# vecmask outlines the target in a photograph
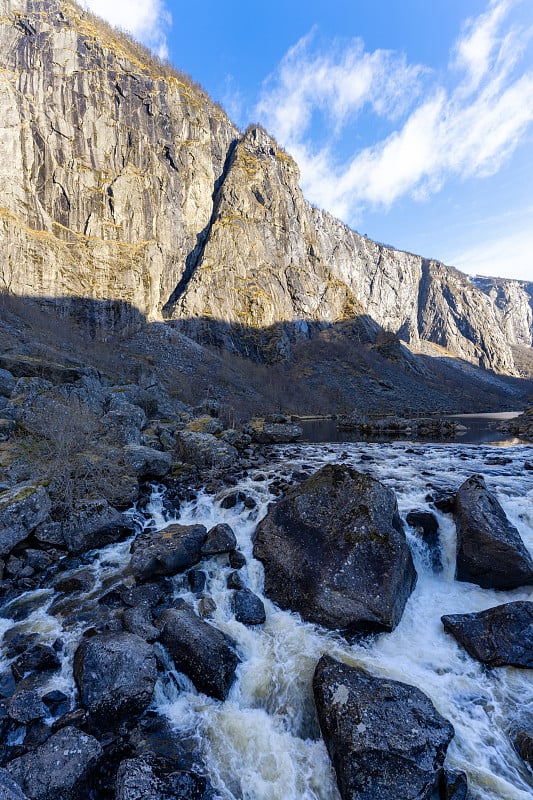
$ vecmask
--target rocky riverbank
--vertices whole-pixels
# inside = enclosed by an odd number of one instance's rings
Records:
[[[272,454],[296,439],[302,431],[282,415],[253,420],[238,430],[224,428],[214,401],[194,409],[173,401],[158,384],[116,384],[92,370],[65,373],[42,361],[37,376],[0,372],[4,426],[0,502],[0,541],[4,575],[0,586],[2,631],[0,786],[8,800],[77,799],[210,800],[235,796],[210,763],[205,737],[161,713],[161,697],[192,694],[215,709],[231,708],[253,663],[248,645],[281,607],[351,643],[398,629],[421,574],[411,555],[420,545],[434,574],[443,570],[442,515],[452,517],[457,530],[455,577],[492,592],[533,583],[533,562],[515,526],[481,476],[471,475],[459,485],[427,488],[427,507],[400,513],[395,492],[371,475],[372,456],[357,468],[332,461],[319,469],[303,463],[299,469],[267,468]],[[467,777],[445,761],[455,726],[420,689],[362,668],[342,649],[319,660],[331,647],[325,638],[303,678],[306,712],[286,709],[283,719],[313,741],[321,729],[342,800],[370,797],[406,798],[415,784],[420,798],[466,798]],[[530,604],[509,602],[479,617],[477,608],[465,608],[463,616],[443,615],[443,629],[454,635],[472,657],[494,666],[513,664],[527,669],[532,662]],[[512,733],[517,750],[530,764],[531,725],[523,718]],[[211,498],[209,525],[184,513],[202,497]],[[167,485],[156,492],[161,507],[156,524],[150,480]],[[271,502],[268,510],[246,486],[264,487]],[[259,678],[268,698],[274,678],[266,666]],[[227,521],[240,519],[247,538]],[[319,789],[317,797],[337,797]]]

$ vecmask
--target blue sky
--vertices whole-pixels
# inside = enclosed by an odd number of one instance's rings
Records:
[[[261,122],[299,162],[305,196],[371,238],[454,265],[467,272],[533,280],[533,0],[371,0],[271,0],[267,5],[231,0],[221,3],[184,3],[179,0],[85,0],[92,10],[131,32],[200,82],[242,129],[251,121]]]

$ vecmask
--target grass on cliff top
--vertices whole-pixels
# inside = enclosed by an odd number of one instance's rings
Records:
[[[114,27],[102,18],[92,12],[80,7],[74,0],[62,0],[61,7],[66,16],[74,17],[76,21],[76,26],[80,34],[93,41],[102,44],[119,55],[123,56],[129,60],[133,66],[141,72],[146,73],[154,80],[176,80],[184,90],[200,96],[202,101],[219,111],[223,116],[227,117],[226,112],[220,104],[214,101],[203,87],[184,71],[177,68],[167,59],[162,59],[156,54],[129,34],[122,30]]]

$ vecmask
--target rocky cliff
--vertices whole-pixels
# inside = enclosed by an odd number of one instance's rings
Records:
[[[489,297],[499,318],[500,325],[508,342],[515,345],[524,345],[529,347],[533,346],[533,282],[492,278],[486,278],[478,276],[472,282]]]
[[[68,307],[68,298],[123,301],[152,320],[165,319],[195,336],[276,358],[288,355],[292,341],[312,336],[316,330],[335,325],[353,342],[373,340],[382,327],[417,347],[425,340],[436,343],[453,355],[502,373],[513,373],[512,342],[525,335],[522,324],[510,320],[494,297],[455,270],[368,240],[306,202],[300,190],[297,164],[260,127],[252,127],[243,135],[197,85],[151,57],[149,53],[67,0],[0,0],[0,237],[5,255],[0,270],[0,287],[16,294],[58,298]]]

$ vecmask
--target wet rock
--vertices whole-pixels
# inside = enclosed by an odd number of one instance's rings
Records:
[[[518,531],[508,520],[503,509],[496,498],[487,490],[483,476],[474,475],[463,483],[457,493],[454,513],[457,527],[457,546],[456,579],[477,584],[483,588],[510,589],[525,585],[533,585],[533,561],[523,543]]]
[[[62,524],[62,532],[65,543],[70,552],[79,553],[106,546],[130,535],[133,529],[128,519],[114,508],[105,499],[97,499],[78,504],[70,516],[68,521]]]
[[[27,724],[36,720],[42,719],[47,715],[47,710],[43,703],[39,692],[35,689],[22,689],[16,691],[7,704],[7,711],[10,718],[16,722],[22,724]]]
[[[19,786],[5,769],[0,769],[0,798],[3,800],[30,800],[22,791]]]
[[[156,478],[163,478],[168,474],[172,466],[172,455],[152,448],[139,445],[128,445],[124,447],[124,458],[125,462],[137,476],[139,479]]]
[[[75,592],[89,592],[94,586],[96,582],[96,578],[93,572],[88,569],[83,569],[60,577],[53,582],[54,589],[58,592],[69,594]]]
[[[69,711],[62,715],[61,717],[54,721],[51,727],[52,732],[54,733],[67,727],[74,727],[82,729],[90,724],[90,717],[88,712],[84,709],[74,709],[76,710]]]
[[[187,575],[188,584],[191,591],[196,594],[200,594],[205,590],[207,576],[205,572],[201,570],[190,570]]]
[[[208,531],[206,540],[202,546],[201,550],[202,556],[209,556],[226,553],[236,548],[237,542],[233,529],[227,523],[221,523],[216,525]]]
[[[508,603],[479,612],[459,615],[446,615],[441,618],[446,632],[452,634],[461,645],[472,657],[491,667],[506,666],[506,665],[524,668],[533,668],[533,601],[517,601]]]
[[[192,464],[200,468],[209,468],[213,467],[222,470],[230,468],[235,465],[239,458],[237,449],[226,442],[217,438],[211,434],[183,430],[178,433],[176,439],[176,448],[180,457],[184,462]]]
[[[182,572],[198,563],[201,559],[201,548],[207,536],[207,529],[201,525],[182,526],[176,523],[158,531],[151,531],[143,533],[136,538],[132,545],[132,556],[129,567],[130,571],[139,579],[146,580],[154,576],[169,576]]]
[[[33,749],[43,744],[47,741],[51,734],[50,727],[41,718],[40,720],[32,722],[26,726],[26,731],[23,742],[23,747],[26,749]]]
[[[524,469],[527,471],[533,471],[533,462],[527,461],[524,464]]]
[[[271,506],[267,515],[257,528],[254,544],[254,556],[263,562],[265,573],[265,594],[281,606],[298,612],[307,620],[348,633],[392,630],[400,620],[406,602],[416,582],[416,574],[411,554],[404,535],[394,493],[376,480],[345,466],[327,465]]]
[[[15,759],[7,765],[6,770],[31,800],[78,800],[83,797],[88,797],[92,774],[102,754],[102,747],[95,738],[72,727],[67,727],[51,736],[46,742],[35,750]]]
[[[115,793],[115,800],[166,800],[161,782],[146,759],[142,758],[124,760],[120,765],[117,774]]]
[[[427,546],[430,554],[432,567],[434,572],[438,572],[442,571],[442,559],[440,542],[438,533],[439,529],[438,521],[434,514],[426,511],[415,510],[408,513],[406,518],[407,524],[411,526]]]
[[[141,606],[136,608],[129,608],[125,610],[122,615],[123,626],[125,630],[140,637],[146,641],[151,643],[157,640],[160,632],[159,629],[152,624],[152,615],[148,606]]]
[[[237,550],[232,550],[229,555],[229,563],[233,570],[238,570],[245,566],[247,562],[245,557],[243,553]]]
[[[338,662],[328,656],[323,656],[316,667],[313,683],[314,696],[321,730],[336,773],[342,800],[357,800],[361,798],[392,800],[415,797],[419,800],[430,800],[437,789],[447,748],[454,734],[453,727],[438,713],[429,699],[417,688],[394,681],[375,677],[364,671]]]
[[[157,675],[156,657],[153,648],[138,636],[125,632],[99,635],[83,640],[76,651],[74,659],[74,676],[79,693],[80,703],[102,725],[114,725],[117,720],[141,713],[151,702]]]
[[[439,491],[429,495],[425,498],[429,502],[433,502],[433,504],[436,508],[444,513],[453,513],[455,506],[456,492],[451,490],[447,490],[445,491]]]
[[[226,583],[228,589],[241,590],[245,588],[244,580],[241,574],[237,571],[233,571],[227,576]]]
[[[233,610],[236,620],[244,625],[251,626],[262,624],[266,621],[266,615],[264,605],[261,599],[250,590],[245,588],[235,592],[233,599]]]
[[[61,662],[54,648],[48,645],[40,644],[36,644],[22,654],[12,663],[11,667],[13,674],[17,680],[21,680],[25,674],[33,671],[56,670],[61,667]]]
[[[461,771],[453,771],[448,769],[444,769],[441,774],[441,782],[439,796],[439,800],[467,800],[468,796],[468,783],[466,774]]]
[[[27,538],[34,529],[48,517],[51,507],[50,499],[44,486],[31,482],[20,483],[8,490],[0,493],[0,555],[7,555],[20,542]]]
[[[170,652],[178,669],[190,677],[198,690],[221,700],[225,699],[235,678],[235,671],[240,661],[236,651],[236,643],[218,630],[198,617],[190,606],[183,604],[178,608],[169,610],[161,616],[161,641]]]
[[[70,699],[65,693],[59,690],[52,690],[43,696],[42,700],[49,710],[52,716],[55,717],[65,714],[70,710]]]
[[[152,759],[142,757],[128,760],[121,763],[117,773],[115,796],[115,800],[172,800],[208,800],[213,794],[206,794],[208,783],[205,777],[191,771],[181,771],[165,775],[158,774],[157,766]]]
[[[226,494],[221,498],[220,503],[220,508],[227,510],[233,508],[240,503],[244,503],[246,496],[243,492],[239,491],[233,491]]]
[[[216,603],[213,598],[209,597],[203,597],[199,600],[198,607],[198,612],[202,618],[209,617],[213,615],[217,608]]]
[[[533,769],[533,728],[528,729],[523,729],[518,731],[515,737],[514,744],[517,751],[522,759]]]

